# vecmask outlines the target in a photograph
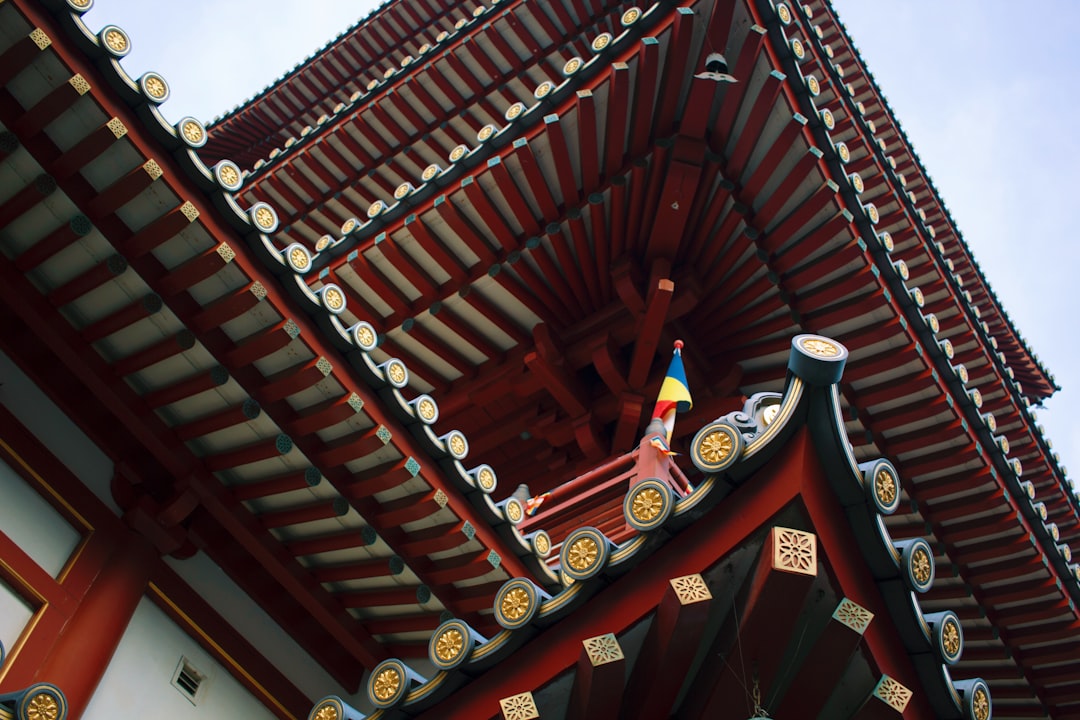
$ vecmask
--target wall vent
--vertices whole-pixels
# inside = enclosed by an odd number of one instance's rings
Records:
[[[181,657],[173,676],[171,684],[186,698],[193,704],[197,704],[201,698],[205,689],[206,673],[201,671],[185,657]]]

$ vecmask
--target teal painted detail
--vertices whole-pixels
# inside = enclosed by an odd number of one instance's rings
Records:
[[[420,463],[414,458],[410,456],[404,465],[405,469],[409,472],[412,477],[416,477],[419,473],[421,469]]]
[[[384,426],[380,425],[380,426],[376,432],[376,436],[385,444],[389,443],[392,438],[392,433]]]
[[[475,538],[476,532],[475,528],[469,521],[465,521],[462,527],[462,532],[467,538],[471,540]]]

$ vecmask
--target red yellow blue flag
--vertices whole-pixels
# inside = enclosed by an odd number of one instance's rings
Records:
[[[670,444],[674,426],[676,412],[684,412],[692,408],[692,400],[687,381],[681,355],[683,344],[682,340],[677,340],[674,345],[673,356],[659,393],[652,417],[661,421],[666,429],[666,442]]]

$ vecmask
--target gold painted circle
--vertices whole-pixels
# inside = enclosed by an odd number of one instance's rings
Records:
[[[934,334],[937,334],[940,330],[940,322],[934,313],[926,316],[928,325]]]
[[[52,694],[42,692],[35,695],[25,704],[25,715],[28,720],[58,720],[60,713],[60,706],[56,699]]]
[[[436,42],[441,43],[449,37],[449,33],[446,31],[441,31],[436,37]]]
[[[897,260],[894,266],[902,279],[907,280],[910,278],[910,271],[906,263],[902,260]]]
[[[516,523],[520,522],[523,518],[523,509],[519,502],[512,500],[505,505],[505,511],[506,515],[511,522]]]
[[[264,229],[268,229],[274,226],[276,219],[272,211],[265,206],[260,206],[255,213],[255,219],[257,224]]]
[[[990,703],[988,694],[981,686],[975,690],[972,702],[972,708],[976,720],[989,720],[990,714]]]
[[[468,447],[464,436],[459,432],[455,431],[448,439],[448,446],[452,455],[459,458],[464,456],[467,452]]]
[[[379,672],[372,683],[372,693],[378,701],[386,702],[393,698],[399,691],[403,682],[403,678],[399,670],[393,667],[387,667]]]
[[[365,324],[359,326],[354,333],[355,338],[362,347],[373,347],[375,344],[377,339],[375,333],[371,327]]]
[[[858,173],[853,173],[851,176],[851,182],[854,189],[857,193],[861,193],[864,191],[865,187],[864,181]]]
[[[978,389],[973,389],[971,392],[971,397],[973,402],[977,408],[981,407],[983,403],[983,399],[981,393]]]
[[[423,43],[418,49],[418,54],[422,55],[427,53],[431,49],[431,45],[428,43]]]
[[[240,174],[232,164],[221,165],[218,173],[221,180],[228,188],[233,188],[238,186],[240,181]]]
[[[504,594],[500,604],[501,613],[507,619],[511,621],[516,621],[522,619],[532,609],[532,598],[529,592],[523,587],[518,586],[512,588]]]
[[[400,200],[407,196],[411,192],[412,188],[409,183],[401,183],[395,190],[394,195],[395,199]]]
[[[803,339],[800,343],[802,349],[809,354],[819,357],[828,358],[832,358],[840,356],[841,352],[837,345],[822,338],[811,337]]]
[[[533,542],[536,552],[542,555],[547,555],[551,548],[550,539],[546,534],[541,532],[534,536]]]
[[[835,128],[835,120],[834,116],[829,109],[823,109],[821,112],[822,121],[826,128],[831,131]]]
[[[193,144],[196,144],[202,141],[205,135],[204,130],[200,124],[193,120],[188,120],[181,125],[181,132],[187,141]]]
[[[661,514],[665,507],[665,499],[662,493],[655,487],[646,487],[634,494],[631,505],[631,512],[635,520],[642,524],[648,524]]]
[[[921,308],[925,305],[925,297],[922,292],[920,288],[914,288],[911,292],[912,297],[917,306]]]
[[[397,360],[392,360],[386,367],[387,374],[391,381],[396,384],[404,384],[407,379],[407,372],[403,363]]]
[[[883,231],[880,235],[881,241],[887,252],[892,252],[895,247],[894,241],[891,235],[888,231]]]
[[[524,112],[525,108],[523,103],[518,102],[510,106],[505,113],[505,118],[508,120],[513,120],[520,116]]]
[[[322,235],[316,243],[315,248],[316,252],[321,252],[327,248],[333,241],[333,237],[329,235]]]
[[[891,472],[884,468],[880,468],[876,473],[874,479],[874,491],[877,498],[881,505],[885,507],[890,507],[896,500],[898,496],[898,490],[896,481]]]
[[[1004,454],[1008,454],[1010,450],[1010,444],[1007,438],[1003,435],[998,438],[998,443],[1001,450]]]
[[[474,9],[472,13],[474,17],[478,17],[482,15],[486,10],[483,6],[479,6]]]
[[[624,27],[630,25],[636,22],[641,16],[641,11],[638,7],[633,7],[624,12],[621,18],[621,23]]]
[[[464,650],[465,639],[461,631],[455,627],[449,627],[440,634],[435,643],[434,650],[436,656],[442,663],[450,663],[459,657]]]
[[[76,8],[80,9],[84,9],[89,7],[91,3],[91,0],[69,0],[69,4]]]
[[[575,540],[569,548],[566,554],[567,564],[575,571],[582,573],[592,568],[599,558],[600,550],[599,546],[595,539],[586,535]]]
[[[378,216],[383,210],[384,206],[382,201],[375,201],[370,205],[368,209],[367,214],[369,218],[374,218]]]
[[[450,152],[449,158],[451,162],[456,162],[463,158],[468,151],[467,147],[463,145],[458,145]]]
[[[962,364],[958,365],[956,371],[959,378],[964,385],[969,381],[969,373],[966,367]]]
[[[457,21],[454,26],[455,30],[459,30],[463,28],[467,24],[468,20],[463,18]]]
[[[494,489],[496,484],[496,478],[494,473],[489,467],[483,467],[477,475],[477,479],[478,483],[482,489],[489,491]]]
[[[384,71],[383,76],[384,79],[388,79],[393,76],[396,70],[393,68],[391,68]]]
[[[378,86],[379,82],[376,78],[367,83],[366,88],[369,92],[373,90]]]
[[[911,556],[911,570],[913,576],[920,586],[925,586],[931,581],[933,567],[931,558],[928,552],[924,548],[920,547],[915,549]]]
[[[763,425],[767,427],[774,422],[779,413],[780,407],[779,402],[766,407],[762,413],[762,419]]]
[[[438,173],[440,169],[438,165],[433,164],[426,167],[421,176],[422,180],[428,182],[434,178]]]
[[[339,311],[345,307],[345,298],[341,290],[336,287],[330,287],[323,293],[323,300],[327,307],[334,311]]]
[[[816,96],[820,94],[820,84],[816,77],[812,75],[807,77],[806,83],[809,90],[812,95]]]
[[[302,248],[297,246],[293,248],[290,254],[290,261],[294,269],[299,270],[306,270],[310,264],[310,260],[306,251]]]
[[[841,142],[836,144],[836,149],[839,156],[842,162],[846,163],[850,161],[850,151],[845,143]]]
[[[432,399],[426,397],[417,404],[417,410],[419,415],[422,419],[430,422],[435,420],[437,413],[437,407],[435,403]]]
[[[948,658],[959,658],[961,647],[961,639],[960,628],[954,620],[950,618],[945,621],[942,631],[942,644]]]
[[[116,28],[112,28],[105,33],[104,40],[107,46],[116,53],[122,53],[127,51],[129,47],[129,41],[127,37],[123,32]]]
[[[491,138],[495,132],[495,127],[489,124],[482,127],[478,133],[476,138],[482,142],[487,140]]]
[[[358,226],[358,221],[354,218],[349,218],[341,227],[341,232],[346,235],[352,232]]]
[[[336,706],[331,702],[329,702],[316,709],[312,716],[312,720],[341,720]]]
[[[156,75],[148,75],[145,79],[143,84],[147,93],[151,98],[158,99],[164,98],[167,94],[167,87],[162,78]]]
[[[603,33],[599,35],[592,41],[591,46],[594,52],[598,52],[603,50],[611,43],[612,37],[609,33]]]
[[[792,20],[792,16],[790,10],[786,4],[781,3],[776,6],[777,15],[783,24],[789,24]]]
[[[565,75],[571,75],[579,70],[583,63],[580,58],[575,57],[568,61],[564,64],[563,73]]]
[[[804,46],[800,39],[796,38],[791,41],[791,48],[797,60],[803,60],[806,56],[806,51]]]
[[[538,86],[534,91],[534,98],[541,99],[547,96],[554,88],[554,84],[548,81],[545,81]]]
[[[406,55],[408,56],[404,56],[400,62],[401,67],[404,68],[411,64],[414,60],[411,55]]]

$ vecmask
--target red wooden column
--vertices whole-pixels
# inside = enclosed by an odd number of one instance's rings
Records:
[[[139,602],[145,593],[151,572],[157,561],[157,552],[141,537],[128,533],[117,538],[110,554],[87,590],[81,602],[62,629],[35,673],[35,679],[53,683],[63,691],[69,703],[69,720],[78,720],[94,693],[114,654]]]

